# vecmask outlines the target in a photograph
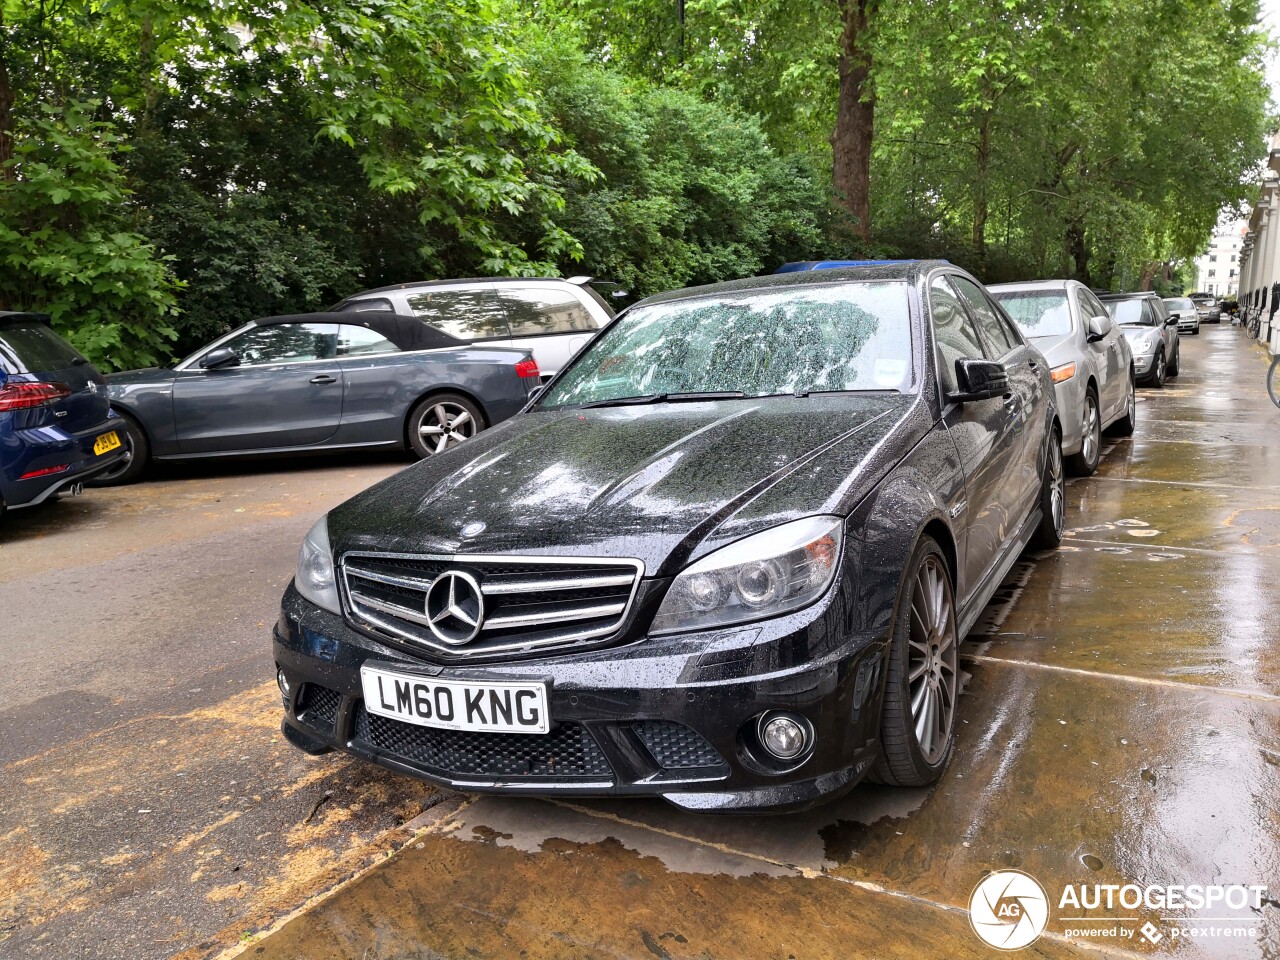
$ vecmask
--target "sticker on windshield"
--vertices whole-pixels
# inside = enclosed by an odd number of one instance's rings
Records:
[[[879,358],[875,360],[874,371],[874,380],[877,386],[884,387],[895,387],[900,386],[907,372],[907,361],[899,358]]]

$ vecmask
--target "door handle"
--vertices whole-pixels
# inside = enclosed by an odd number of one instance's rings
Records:
[[[324,385],[335,383],[336,379],[334,377],[323,374],[314,377],[309,381],[311,384]]]
[[[1028,360],[1028,365],[1030,369],[1034,370],[1038,369],[1038,362],[1033,359]]]

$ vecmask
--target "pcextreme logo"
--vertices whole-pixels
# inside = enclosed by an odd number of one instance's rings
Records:
[[[1030,875],[1014,870],[1000,870],[990,874],[977,884],[970,897],[969,908],[971,926],[980,939],[994,948],[1008,951],[1019,950],[1035,942],[1043,932],[1049,919],[1049,902],[1044,888]]]

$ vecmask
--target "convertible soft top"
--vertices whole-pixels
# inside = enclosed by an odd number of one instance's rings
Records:
[[[416,317],[380,311],[365,312],[322,312],[268,317],[255,320],[255,324],[264,326],[286,324],[317,323],[345,324],[365,327],[385,337],[403,351],[467,347],[468,343],[435,328]]]

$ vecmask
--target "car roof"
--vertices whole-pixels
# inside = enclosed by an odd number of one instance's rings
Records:
[[[467,347],[468,343],[433,327],[416,317],[400,315],[387,311],[365,312],[323,312],[265,317],[252,322],[260,327],[294,323],[325,323],[364,327],[377,333],[393,343],[402,350],[416,350]]]
[[[774,291],[795,287],[838,284],[842,282],[887,281],[915,281],[939,267],[947,267],[958,272],[964,272],[943,260],[919,260],[915,261],[877,261],[872,265],[779,273],[681,289],[658,294],[641,301],[637,306],[719,295],[756,291]]]
[[[816,260],[789,262],[784,264],[775,270],[774,274],[819,270],[837,269],[844,267],[867,266],[916,262],[912,260],[896,259],[864,259],[860,260],[850,259],[848,260]]]
[[[1100,300],[1148,299],[1161,299],[1159,295],[1154,291],[1134,291],[1132,292],[1112,292],[1096,294]]]
[[[1079,281],[1068,279],[1047,279],[1049,280],[1025,281],[986,285],[987,290],[992,293],[1020,291],[1049,290],[1065,290],[1072,286],[1084,286]]]
[[[507,277],[488,277],[444,279],[398,283],[362,291],[345,297],[343,301],[360,298],[375,294],[403,290],[447,286],[463,286],[471,284],[488,284],[492,283],[505,284],[566,284],[572,286],[581,286],[564,278],[552,277]]]
[[[23,311],[0,311],[0,323],[21,321],[22,320],[39,322],[47,325],[51,325],[51,319],[49,315],[43,313]]]

